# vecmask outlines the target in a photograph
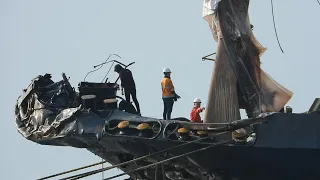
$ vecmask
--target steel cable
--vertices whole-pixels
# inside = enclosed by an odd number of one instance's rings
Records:
[[[186,156],[191,154],[194,153],[203,151],[216,146],[226,144],[231,142],[234,140],[230,140],[226,141],[222,141],[211,145],[203,148],[186,153],[170,158],[160,161],[159,161],[155,163],[140,167],[136,169],[125,172],[108,178],[102,180],[108,180],[116,178],[127,174],[141,170],[147,169],[147,168],[161,164],[166,162],[172,160]]]
[[[218,133],[214,135],[201,138],[185,143],[169,148],[162,150],[159,151],[154,153],[139,157],[135,159],[131,160],[115,165],[103,168],[104,169],[99,169],[76,175],[60,179],[61,180],[66,180],[70,179],[74,180],[78,179],[92,175],[105,171],[125,165],[131,163],[148,158],[148,157],[160,154],[176,148],[184,146],[190,144],[207,139],[217,136],[222,135],[228,133],[227,130],[226,132]]]
[[[74,169],[66,171],[52,175],[38,179],[36,180],[43,180],[55,177],[66,174],[70,173],[84,169],[99,165],[105,163],[109,162],[107,161],[110,160],[116,157],[117,156],[113,156],[113,157],[107,159],[107,160],[100,162],[89,165]]]
[[[276,37],[279,47],[283,54],[284,52],[280,44],[280,42],[278,36],[276,27],[275,22],[274,11],[273,4],[273,0],[271,0],[271,3],[272,15],[274,28]]]

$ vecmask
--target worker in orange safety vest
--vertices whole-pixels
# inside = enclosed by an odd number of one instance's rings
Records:
[[[161,81],[162,97],[164,106],[163,115],[163,119],[165,120],[169,120],[171,119],[171,115],[174,103],[174,101],[177,101],[177,99],[181,98],[175,91],[175,89],[171,79],[171,71],[169,68],[165,68],[163,69],[164,77]]]
[[[201,120],[200,113],[204,110],[206,109],[203,106],[201,109],[201,100],[199,98],[195,98],[193,102],[194,102],[194,106],[191,111],[190,114],[190,121],[193,122],[199,123],[203,122]]]

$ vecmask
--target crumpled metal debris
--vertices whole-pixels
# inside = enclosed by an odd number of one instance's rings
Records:
[[[47,74],[43,76],[41,75],[33,79],[26,89],[23,90],[23,94],[18,99],[15,106],[15,111],[16,123],[18,128],[18,132],[28,139],[38,143],[44,142],[43,143],[47,144],[46,140],[52,140],[52,139],[71,135],[74,133],[83,133],[83,126],[85,125],[86,133],[101,133],[104,126],[104,120],[102,119],[96,114],[87,110],[82,109],[81,105],[77,100],[77,94],[73,89],[63,73],[63,80],[56,82],[51,81],[51,75]],[[57,145],[73,145],[72,144],[54,144]],[[95,119],[90,121],[89,119]],[[53,141],[48,143],[54,143]]]

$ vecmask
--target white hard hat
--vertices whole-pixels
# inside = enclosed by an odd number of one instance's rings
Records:
[[[171,70],[168,68],[164,68],[163,71],[163,73],[171,73]]]
[[[201,100],[199,98],[195,98],[193,102],[196,103],[201,103]]]

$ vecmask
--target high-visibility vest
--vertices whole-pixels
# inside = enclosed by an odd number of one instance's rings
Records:
[[[172,82],[170,78],[166,78],[166,77],[162,79],[161,84],[162,92],[162,96],[163,98],[174,97],[174,94],[171,92],[174,91],[174,87]]]

